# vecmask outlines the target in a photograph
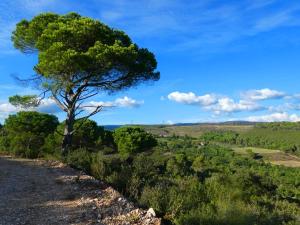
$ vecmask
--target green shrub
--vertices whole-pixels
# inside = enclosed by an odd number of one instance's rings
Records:
[[[23,132],[12,138],[10,142],[10,148],[12,152],[16,155],[23,157],[30,158],[37,158],[41,156],[41,148],[43,144],[43,137],[39,136],[40,135],[35,135],[31,133],[27,133]]]
[[[187,158],[186,154],[184,153],[177,153],[174,157],[168,160],[166,168],[166,171],[171,174],[175,176],[184,176],[190,173],[191,171],[191,163]]]
[[[101,152],[97,152],[99,153],[93,155],[91,162],[90,168],[91,170],[91,174],[95,177],[99,179],[104,180],[111,172],[102,153]]]
[[[86,172],[90,172],[91,168],[92,156],[90,152],[83,148],[82,149],[78,149],[70,152],[67,157],[67,161],[70,165],[82,170]]]
[[[200,156],[197,156],[194,160],[192,164],[192,169],[196,172],[203,172],[205,168],[205,159],[203,155],[198,155]]]
[[[158,184],[153,187],[154,186],[146,186],[142,191],[139,203],[143,206],[146,207],[151,207],[159,214],[163,215],[169,207],[169,202],[170,204],[168,193],[168,186],[165,186]]]
[[[58,134],[52,133],[53,134],[49,134],[44,140],[44,143],[42,147],[42,152],[45,154],[51,155],[52,154],[56,154],[56,153],[61,151],[61,142],[58,141],[60,141],[57,137]]]
[[[54,132],[59,123],[58,122],[58,118],[53,115],[43,113],[28,111],[24,111],[22,112],[18,112],[18,113],[14,115],[10,115],[5,121],[5,125],[4,127],[7,132],[17,134],[25,132],[29,132],[33,134],[44,136],[44,137]]]
[[[84,121],[76,121],[74,124],[74,130],[75,130],[72,141],[72,149],[85,148],[92,151],[101,150],[103,149],[109,152],[114,152],[114,144],[112,134],[113,133],[109,131],[105,131],[103,127],[99,126],[98,126],[96,122],[92,120],[86,120]],[[57,132],[54,134],[55,142],[56,143],[61,144],[63,137],[61,134],[63,134],[65,125],[63,121],[57,128]]]
[[[122,127],[117,129],[116,129],[113,134],[114,140],[117,146],[117,148],[120,154],[126,156],[141,152],[150,149],[156,145],[157,143],[156,139],[150,134],[146,132],[141,128],[137,127]]]
[[[30,158],[36,158],[41,156],[44,154],[42,146],[43,146],[48,135],[52,134],[56,128],[58,124],[58,120],[55,116],[42,113],[34,112],[20,112],[15,115],[10,115],[5,121],[5,125],[1,131],[2,135],[1,140],[1,148],[5,148],[6,150],[19,156]]]

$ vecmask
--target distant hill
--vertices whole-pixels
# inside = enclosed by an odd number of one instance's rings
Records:
[[[120,127],[124,125],[104,125],[104,127],[103,125],[104,129],[108,130],[112,130],[111,131]]]
[[[219,125],[255,125],[259,123],[259,122],[240,121],[227,121],[225,122],[218,122],[212,123],[214,122],[208,123],[210,122],[196,123],[178,123],[167,125],[169,124],[151,124],[153,125],[145,124],[133,124],[127,125],[129,124],[119,125],[104,125],[103,127],[107,130],[113,130],[118,128],[122,126],[146,126],[144,127],[153,126],[162,126],[164,127],[169,126],[167,127],[176,126],[196,126],[203,125],[201,126]]]
[[[258,123],[258,122],[241,121],[224,121],[226,122],[222,122],[208,123],[209,122],[205,123],[180,123],[172,124],[172,126],[189,126],[206,125],[254,125]]]

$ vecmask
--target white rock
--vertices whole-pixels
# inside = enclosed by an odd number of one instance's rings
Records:
[[[156,217],[156,214],[153,208],[149,208],[149,210],[147,212],[146,217]]]

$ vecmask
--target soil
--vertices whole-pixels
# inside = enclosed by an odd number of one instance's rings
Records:
[[[72,224],[76,225],[95,224],[104,224],[108,225],[113,224],[160,224],[160,220],[140,209],[136,208],[115,190],[101,182],[61,163],[57,162],[49,162],[41,160],[16,159],[8,156],[0,156],[0,225],[44,225],[57,224],[61,225]]]

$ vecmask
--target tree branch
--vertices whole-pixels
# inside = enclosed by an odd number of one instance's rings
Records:
[[[79,118],[75,121],[81,121],[80,125],[75,129],[71,132],[72,134],[76,132],[77,130],[81,128],[85,121],[86,121],[92,116],[96,114],[102,110],[103,106],[101,104],[100,106],[96,106],[96,108],[93,112],[88,115],[84,117]]]
[[[52,90],[52,96],[54,100],[57,104],[63,111],[67,112],[68,110],[65,104],[61,102],[53,92]]]

